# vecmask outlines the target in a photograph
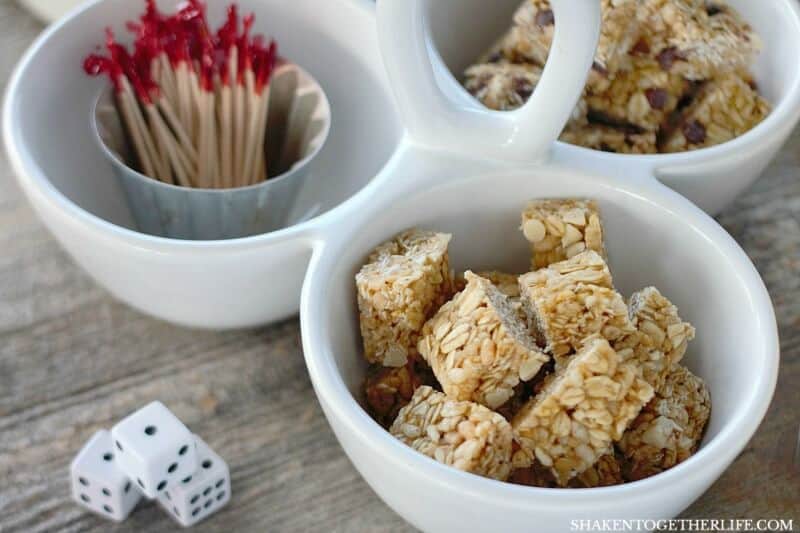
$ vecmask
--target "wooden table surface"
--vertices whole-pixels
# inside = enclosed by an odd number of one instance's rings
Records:
[[[267,328],[225,333],[189,331],[146,317],[111,298],[67,257],[36,218],[15,183],[4,151],[0,160],[0,532],[87,531],[174,531],[175,524],[153,504],[144,502],[123,525],[113,526],[87,513],[69,501],[68,462],[91,435],[152,400],[160,399],[229,461],[235,490],[230,506],[194,531],[406,531],[411,528],[380,501],[361,479],[339,447],[315,399],[302,358],[298,320],[293,319]],[[685,513],[685,517],[793,518],[800,528],[800,470],[793,460],[800,421],[800,135],[799,131],[759,182],[720,217],[720,221],[752,257],[774,300],[781,334],[782,361],[777,393],[767,416],[755,438],[721,479]],[[4,85],[17,58],[42,28],[11,0],[0,0],[0,79]]]

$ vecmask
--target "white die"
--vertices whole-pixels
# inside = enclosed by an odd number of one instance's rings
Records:
[[[227,504],[230,499],[231,487],[229,469],[226,464],[202,439],[194,435],[200,467],[191,479],[185,480],[179,485],[168,489],[158,497],[158,501],[165,511],[184,527],[189,527],[208,517]]]
[[[113,442],[109,431],[101,430],[92,437],[71,463],[70,472],[73,497],[77,503],[103,517],[119,522],[125,520],[141,498],[141,495],[128,477],[116,467],[114,460]]]
[[[191,433],[161,402],[153,402],[124,419],[112,428],[111,433],[114,442],[116,463],[119,468],[134,481],[148,498],[153,498],[170,486],[176,485],[193,474],[198,466],[196,452]]]

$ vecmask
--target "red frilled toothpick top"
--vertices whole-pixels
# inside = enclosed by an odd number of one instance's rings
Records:
[[[256,16],[250,14],[241,19],[236,4],[229,5],[226,20],[216,32],[212,32],[208,24],[205,4],[199,0],[189,0],[181,5],[175,14],[167,15],[159,11],[154,0],[146,0],[146,9],[138,21],[128,22],[126,26],[135,36],[132,53],[117,41],[111,29],[106,30],[106,54],[96,53],[89,55],[84,62],[84,71],[93,76],[107,74],[117,93],[123,90],[123,76],[129,81],[138,98],[148,104],[158,95],[159,87],[153,76],[153,62],[164,53],[174,69],[184,64],[198,76],[201,88],[212,92],[217,78],[223,85],[244,84],[247,71],[252,72],[256,93],[261,94],[268,85],[278,60],[275,40],[267,41],[262,35],[251,35]],[[237,59],[237,80],[230,80],[230,62],[235,48]]]

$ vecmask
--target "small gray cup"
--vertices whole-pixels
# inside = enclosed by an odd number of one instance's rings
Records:
[[[115,175],[124,190],[138,230],[151,235],[184,240],[220,240],[240,238],[270,232],[286,227],[297,196],[310,172],[310,163],[323,147],[330,130],[331,116],[328,100],[318,83],[307,73],[295,65],[285,65],[277,70],[271,81],[270,109],[267,124],[266,150],[269,157],[271,178],[256,185],[230,189],[205,189],[176,186],[148,177],[127,165],[133,153],[116,109],[112,89],[106,89],[98,96],[93,119],[98,141],[113,167]]]

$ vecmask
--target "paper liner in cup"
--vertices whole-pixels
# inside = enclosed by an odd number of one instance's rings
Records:
[[[116,177],[123,187],[138,230],[151,235],[188,240],[219,240],[245,237],[277,230],[286,227],[298,193],[311,172],[309,163],[322,148],[330,130],[331,117],[329,103],[321,87],[307,72],[293,64],[285,64],[277,69],[270,82],[270,100],[265,141],[269,179],[251,186],[228,189],[203,189],[182,187],[165,183],[144,175],[135,169],[135,157],[116,107],[113,92],[109,87],[99,96],[95,110],[95,122],[99,142],[112,163]]]

